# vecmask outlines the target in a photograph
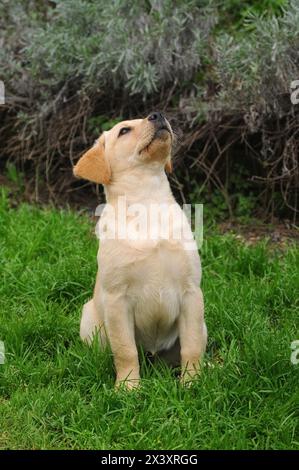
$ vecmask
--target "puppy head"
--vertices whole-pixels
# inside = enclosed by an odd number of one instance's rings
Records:
[[[112,129],[102,134],[93,147],[86,152],[79,160],[73,170],[75,176],[106,185],[110,183],[114,174],[124,172],[137,165],[144,165],[146,171],[146,166],[153,162],[164,167],[169,173],[171,170],[171,148],[173,136],[172,130],[170,124],[162,114],[158,112],[154,112],[144,119],[139,119],[124,121],[115,125]]]

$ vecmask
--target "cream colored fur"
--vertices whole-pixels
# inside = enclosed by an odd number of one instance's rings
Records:
[[[107,203],[116,209],[120,197],[125,197],[128,209],[138,202],[149,208],[152,203],[163,204],[169,209],[172,230],[181,224],[185,227],[186,239],[177,240],[171,230],[168,238],[137,240],[127,239],[102,239],[98,255],[98,273],[93,298],[84,305],[81,321],[80,334],[83,340],[90,342],[94,334],[99,334],[102,347],[109,341],[113,353],[116,371],[116,385],[124,384],[128,389],[137,386],[139,382],[139,366],[137,346],[141,345],[153,354],[167,350],[171,353],[177,344],[179,337],[182,378],[183,383],[189,381],[199,372],[200,362],[206,348],[207,332],[204,320],[204,308],[202,292],[200,288],[201,274],[200,260],[195,242],[191,250],[186,248],[191,229],[179,206],[174,200],[164,168],[166,164],[170,170],[170,157],[172,132],[168,122],[169,131],[156,132],[153,123],[146,119],[119,122],[113,129],[103,134],[98,143],[103,151],[108,167],[103,170],[105,174],[105,191]],[[93,163],[89,158],[88,165],[82,169],[78,163],[74,170],[75,174],[94,181],[96,171],[89,173]],[[119,130],[126,126],[132,128],[124,135],[119,136]],[[114,223],[113,216],[104,214],[108,225]],[[97,175],[97,182],[101,182],[101,176]],[[133,216],[128,214],[126,222]],[[111,181],[106,182],[108,173]],[[148,232],[154,227],[148,226]],[[158,220],[157,225],[164,223]]]

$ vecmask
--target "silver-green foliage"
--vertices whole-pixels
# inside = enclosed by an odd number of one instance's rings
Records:
[[[282,96],[290,93],[290,85],[292,81],[299,78],[299,4],[297,0],[292,0],[284,10],[283,15],[279,17],[273,16],[269,18],[254,16],[248,19],[248,34],[237,38],[224,34],[218,36],[215,47],[216,55],[215,68],[218,82],[222,85],[217,100],[217,105],[221,108],[231,107],[243,110],[254,104],[258,106],[259,110],[267,114],[274,113],[279,117],[283,113]]]
[[[201,64],[201,55],[209,32],[215,21],[207,2],[201,2],[206,8],[199,8],[195,0],[187,0],[179,2],[151,0],[137,2],[120,0],[106,1],[67,0],[57,3],[51,14],[48,24],[39,27],[35,30],[32,41],[26,48],[26,53],[31,65],[31,70],[36,78],[44,80],[47,84],[52,86],[68,80],[78,80],[81,86],[94,89],[106,87],[116,89],[123,87],[131,94],[139,93],[144,97],[159,90],[163,85],[178,80],[182,81],[190,80]]]
[[[215,33],[214,27],[217,22],[217,2],[206,0],[199,2],[195,0],[172,1],[150,0],[133,1],[115,0],[108,2],[101,0],[55,0],[56,7],[45,7],[46,2],[18,0],[14,2],[3,0],[0,6],[0,42],[1,78],[7,81],[7,88],[16,94],[27,95],[37,94],[41,102],[56,94],[65,83],[72,83],[73,91],[85,89],[88,93],[101,92],[107,93],[122,89],[127,94],[138,94],[145,98],[167,87],[179,88],[182,83],[198,87],[198,99],[192,100],[196,110],[202,115],[211,109],[230,110],[234,109],[245,110],[252,104],[259,105],[266,113],[271,109],[280,114],[280,96],[288,92],[291,81],[298,78],[299,60],[299,7],[298,0],[287,2],[282,16],[252,16],[248,20],[248,31],[243,29],[237,34],[228,34],[223,28]],[[211,80],[218,84],[218,93],[214,98],[209,95],[209,106],[204,99],[206,83]],[[203,80],[198,80],[198,71],[203,71]],[[202,68],[203,63],[209,64],[209,68]]]

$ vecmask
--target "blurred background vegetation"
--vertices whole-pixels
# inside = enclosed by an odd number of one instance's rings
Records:
[[[91,207],[102,192],[95,185],[73,179],[71,166],[101,132],[122,119],[144,116],[154,109],[165,111],[178,136],[174,151],[174,172],[170,177],[172,188],[179,201],[208,203],[219,218],[257,216],[264,219],[287,218],[294,224],[298,218],[298,195],[299,105],[292,104],[290,98],[290,83],[299,78],[299,0],[222,1],[198,0],[163,1],[157,0],[126,1],[80,0],[49,1],[33,0],[2,0],[0,7],[0,79],[4,81],[6,89],[6,103],[0,107],[1,177],[18,183],[29,200],[79,203],[83,195]]]

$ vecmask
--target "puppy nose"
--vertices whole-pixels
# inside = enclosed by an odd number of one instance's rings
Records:
[[[154,111],[148,116],[148,120],[150,121],[154,121],[158,123],[163,123],[165,122],[165,118],[162,113],[158,112],[159,111]]]

